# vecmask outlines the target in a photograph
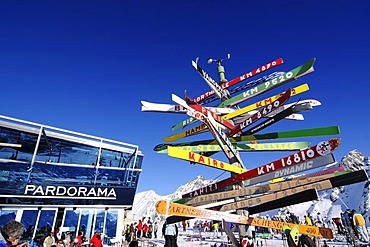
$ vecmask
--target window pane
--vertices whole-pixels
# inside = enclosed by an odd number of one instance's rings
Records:
[[[66,210],[65,213],[65,219],[63,225],[63,227],[67,227],[72,228],[75,232],[78,224],[78,222],[80,210]]]
[[[2,227],[11,220],[14,220],[16,216],[17,210],[0,210],[0,228]]]

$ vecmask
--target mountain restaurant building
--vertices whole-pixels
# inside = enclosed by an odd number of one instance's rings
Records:
[[[137,187],[139,176],[142,170],[143,154],[139,151],[138,146],[35,123],[0,115],[0,228],[13,218],[25,226],[25,234],[21,237],[26,241],[33,239],[37,245],[42,246],[42,242],[45,236],[56,229],[73,240],[78,232],[83,233],[87,242],[97,230],[103,233],[105,244],[111,239],[121,239],[125,214],[132,206]]]

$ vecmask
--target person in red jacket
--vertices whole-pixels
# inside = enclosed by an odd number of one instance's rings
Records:
[[[102,247],[102,242],[101,235],[99,231],[97,231],[90,240],[89,243],[93,245],[95,247]]]
[[[77,243],[80,247],[82,245],[83,241],[83,234],[80,230],[78,233],[78,236],[76,237],[77,239]]]
[[[144,223],[143,227],[142,231],[143,229],[143,237],[146,238],[148,237],[148,232],[149,228],[147,223]]]
[[[141,236],[143,224],[142,225],[142,220],[139,219],[139,221],[137,227],[137,238],[140,238]]]

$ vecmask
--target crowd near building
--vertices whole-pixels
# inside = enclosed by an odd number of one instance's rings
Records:
[[[31,242],[38,246],[43,246],[46,238],[50,243],[46,247],[58,244],[59,239],[66,243],[66,239],[83,241],[80,244],[96,241],[95,247],[99,247],[99,237],[103,242],[117,239],[121,240],[126,214],[132,207],[140,174],[142,170],[143,155],[138,146],[122,142],[75,132],[0,115],[0,228],[13,220],[23,225],[24,231],[21,237],[22,241]]]

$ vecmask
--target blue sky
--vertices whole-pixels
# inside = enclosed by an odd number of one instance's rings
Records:
[[[305,121],[284,121],[265,129],[260,133],[338,125],[341,129],[342,144],[334,154],[338,161],[348,152],[355,148],[369,156],[369,113],[367,100],[370,93],[368,82],[370,47],[370,2],[332,1],[105,1],[0,1],[0,114],[53,126],[139,145],[145,156],[137,192],[153,189],[162,196],[171,193],[179,186],[200,175],[210,179],[220,176],[225,179],[230,174],[198,165],[190,165],[186,162],[155,153],[152,148],[161,142],[163,137],[173,134],[170,127],[187,117],[182,115],[141,112],[141,100],[160,103],[171,103],[171,93],[183,96],[184,89],[193,98],[208,90],[208,86],[191,65],[191,60],[199,57],[199,63],[213,78],[217,78],[217,66],[206,62],[209,57],[221,58],[230,53],[231,59],[223,63],[226,70],[226,78],[230,80],[282,56],[284,64],[270,71],[289,71],[316,56],[315,72],[241,104],[243,106],[307,82],[311,90],[301,95],[302,99],[315,98],[323,104],[304,114]],[[285,156],[290,152],[245,153],[241,155],[245,165],[250,169]],[[316,144],[331,137],[301,139]],[[186,140],[210,139],[211,135],[206,133]],[[220,154],[216,158],[226,161],[226,157]]]

